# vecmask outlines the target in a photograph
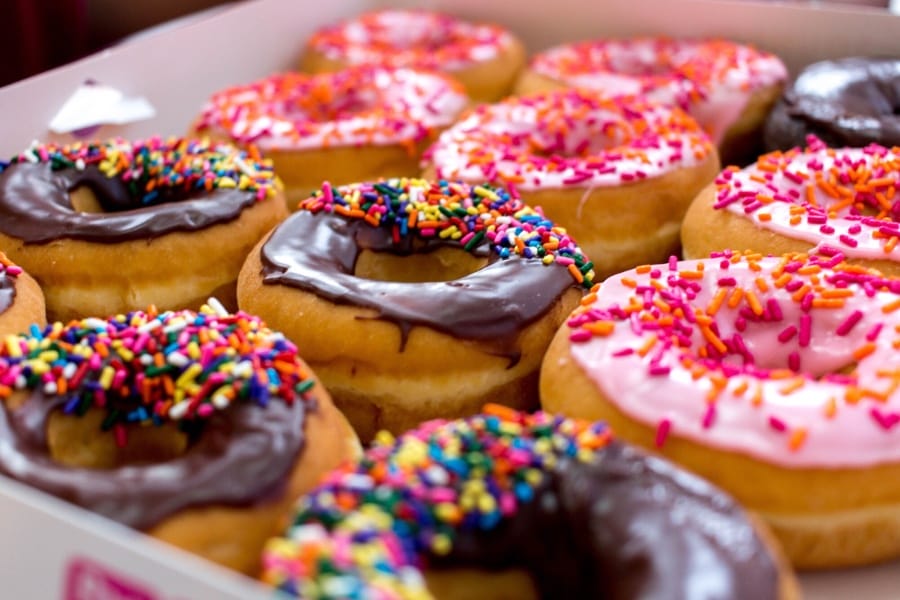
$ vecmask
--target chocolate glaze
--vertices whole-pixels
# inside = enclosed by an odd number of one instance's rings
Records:
[[[107,178],[97,167],[89,165],[83,170],[68,168],[53,170],[49,163],[16,163],[0,174],[0,231],[29,243],[45,243],[61,238],[74,238],[93,242],[112,243],[129,240],[150,238],[177,231],[194,231],[238,218],[242,210],[255,202],[255,192],[234,189],[194,190],[158,188],[159,195],[152,205],[143,205],[129,190],[128,183],[119,178]],[[106,213],[77,213],[71,206],[70,193],[81,186],[88,186],[96,195]]]
[[[0,314],[1,314],[11,307],[14,301],[16,293],[15,284],[16,286],[16,278],[6,273],[5,270],[0,270]]]
[[[888,147],[900,145],[900,59],[851,57],[839,60],[818,62],[806,68],[778,102],[769,117],[765,129],[765,143],[769,150],[785,150],[797,146],[804,146],[806,135],[814,134],[833,147],[861,147],[873,142]]]
[[[147,529],[184,508],[207,504],[249,505],[266,497],[283,485],[302,446],[305,405],[299,400],[290,405],[280,401],[271,401],[265,408],[241,403],[211,418],[183,456],[159,464],[129,465],[107,470],[68,467],[56,463],[49,455],[46,430],[48,416],[66,401],[66,397],[49,398],[35,390],[19,410],[11,411],[4,404],[0,409],[0,472],[29,485],[135,528]]]
[[[592,464],[566,460],[550,471],[530,502],[521,504],[515,516],[489,531],[471,530],[458,532],[451,553],[445,557],[429,557],[429,567],[440,568],[474,565],[489,569],[522,568],[531,573],[542,598],[602,598],[758,600],[777,597],[778,569],[769,551],[735,501],[705,481],[665,461],[614,440]]]
[[[510,352],[508,345],[524,326],[545,314],[564,291],[576,283],[567,269],[513,256],[505,260],[489,252],[486,243],[476,249],[477,255],[489,257],[487,266],[467,276],[448,282],[411,283],[366,280],[354,275],[356,262],[363,249],[404,254],[435,247],[436,242],[416,251],[407,239],[400,245],[394,245],[389,229],[374,227],[360,220],[349,221],[333,214],[299,211],[278,226],[262,248],[263,280],[265,284],[284,284],[311,292],[332,302],[374,309],[378,318],[396,323],[405,335],[412,326],[425,326],[464,339],[496,342],[500,353]]]

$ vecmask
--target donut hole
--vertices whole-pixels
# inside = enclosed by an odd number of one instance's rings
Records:
[[[421,283],[453,281],[474,273],[487,265],[487,259],[479,257],[452,247],[439,247],[429,251],[422,251],[402,255],[389,252],[380,252],[364,249],[360,252],[355,266],[354,275],[361,278],[377,281],[385,281],[403,283]]]
[[[94,192],[88,186],[84,186],[74,189],[70,194],[70,200],[72,208],[77,212],[86,213],[102,213],[106,212]]]
[[[189,445],[189,436],[172,424],[151,427],[133,426],[127,428],[127,441],[122,447],[117,444],[115,435],[110,431],[102,432],[102,423],[106,416],[103,410],[91,410],[82,417],[66,415],[58,411],[49,416],[47,424],[47,444],[51,457],[55,462],[69,467],[99,469],[111,469],[126,465],[153,464],[173,459],[185,453]]]

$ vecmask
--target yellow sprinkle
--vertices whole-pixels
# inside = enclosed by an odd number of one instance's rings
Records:
[[[21,348],[19,344],[18,339],[15,335],[8,335],[5,339],[5,343],[8,353],[11,357],[18,358],[22,356]]]
[[[111,366],[107,365],[103,370],[99,379],[99,382],[103,389],[107,390],[110,388],[114,374],[114,370]]]

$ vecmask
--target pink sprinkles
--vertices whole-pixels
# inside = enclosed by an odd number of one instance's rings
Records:
[[[754,254],[720,253],[706,261],[670,262],[668,271],[646,265],[622,274],[614,285],[632,289],[625,302],[603,303],[603,286],[595,286],[592,295],[568,320],[571,344],[579,345],[626,330],[632,334],[614,337],[618,346],[609,347],[610,357],[641,356],[649,377],[668,377],[674,366],[688,371],[706,392],[706,407],[700,414],[700,426],[704,431],[716,428],[717,404],[726,390],[737,399],[745,399],[761,409],[770,431],[783,436],[790,451],[800,451],[815,430],[806,423],[795,423],[778,415],[778,403],[768,404],[762,393],[763,382],[776,382],[777,395],[789,397],[817,379],[843,387],[843,406],[850,407],[866,399],[880,403],[866,409],[872,420],[886,432],[900,423],[900,413],[880,405],[895,396],[900,386],[900,367],[889,362],[874,365],[875,385],[868,378],[865,384],[857,375],[857,368],[877,351],[876,341],[889,331],[893,337],[877,342],[894,354],[900,347],[900,325],[885,327],[884,315],[900,309],[900,279],[886,278],[877,271],[844,263],[841,252],[827,247],[817,255],[794,254],[775,259]],[[830,338],[846,346],[844,361],[850,369],[826,374],[804,371],[803,366],[814,338],[819,346]],[[784,348],[774,356],[763,356],[764,365],[748,350],[750,337],[774,335]],[[663,447],[675,423],[664,416],[656,423],[655,446]],[[846,302],[853,299],[877,300],[872,310],[858,310]],[[742,279],[726,274],[731,265],[742,264]],[[834,398],[822,417],[830,419],[838,407]],[[779,323],[783,326],[773,331],[771,325]],[[779,354],[785,363],[777,364]],[[831,328],[821,332],[813,328]]]

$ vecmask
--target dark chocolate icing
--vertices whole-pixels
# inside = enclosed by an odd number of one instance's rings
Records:
[[[807,135],[814,134],[833,147],[861,147],[873,142],[888,147],[900,145],[900,59],[852,57],[833,61],[825,61],[812,64],[802,72],[776,105],[769,117],[765,129],[765,143],[769,150],[785,150],[797,146],[804,146]]]
[[[123,179],[106,177],[96,166],[88,165],[83,171],[71,167],[53,170],[50,163],[23,163],[12,164],[0,174],[0,231],[29,243],[44,243],[61,238],[71,238],[89,241],[114,243],[128,240],[150,238],[177,231],[193,231],[238,219],[242,210],[255,202],[256,192],[236,189],[188,190],[181,188],[158,188],[159,196],[152,205],[142,205]],[[85,185],[94,191],[105,213],[76,212],[71,206],[70,191]]]
[[[767,547],[748,521],[746,514],[735,501],[710,484],[668,462],[614,440],[589,464],[566,459],[547,474],[531,501],[520,505],[516,516],[487,531],[474,529],[457,532],[451,553],[444,558],[429,557],[429,565],[436,568],[472,565],[488,569],[523,568],[532,574],[542,598],[602,598],[759,600],[777,597],[778,569]]]
[[[390,229],[373,227],[360,220],[351,221],[331,214],[299,211],[278,226],[262,248],[263,279],[265,284],[284,284],[311,292],[332,302],[370,308],[378,312],[378,318],[394,322],[406,333],[413,326],[425,326],[463,339],[496,341],[500,349],[519,333],[522,327],[544,315],[564,291],[577,284],[566,268],[516,256],[501,260],[495,253],[488,254],[486,244],[476,248],[476,254],[489,257],[487,266],[462,278],[446,282],[408,283],[367,280],[354,275],[356,262],[362,250],[407,254],[414,251],[408,242],[400,246],[393,244]]]
[[[304,402],[297,400],[290,405],[273,399],[265,408],[249,404],[237,404],[224,414],[217,414],[206,423],[198,438],[183,456],[158,464],[129,465],[107,470],[68,467],[55,463],[48,453],[46,430],[48,416],[66,401],[66,397],[49,398],[35,390],[21,408],[11,412],[1,401],[0,414],[0,473],[135,528],[148,529],[174,513],[191,506],[212,504],[249,505],[267,496],[283,484],[303,444]]]
[[[16,283],[16,278],[8,274],[4,269],[0,268],[0,314],[1,314],[11,307],[14,301],[16,293],[15,287]]]

